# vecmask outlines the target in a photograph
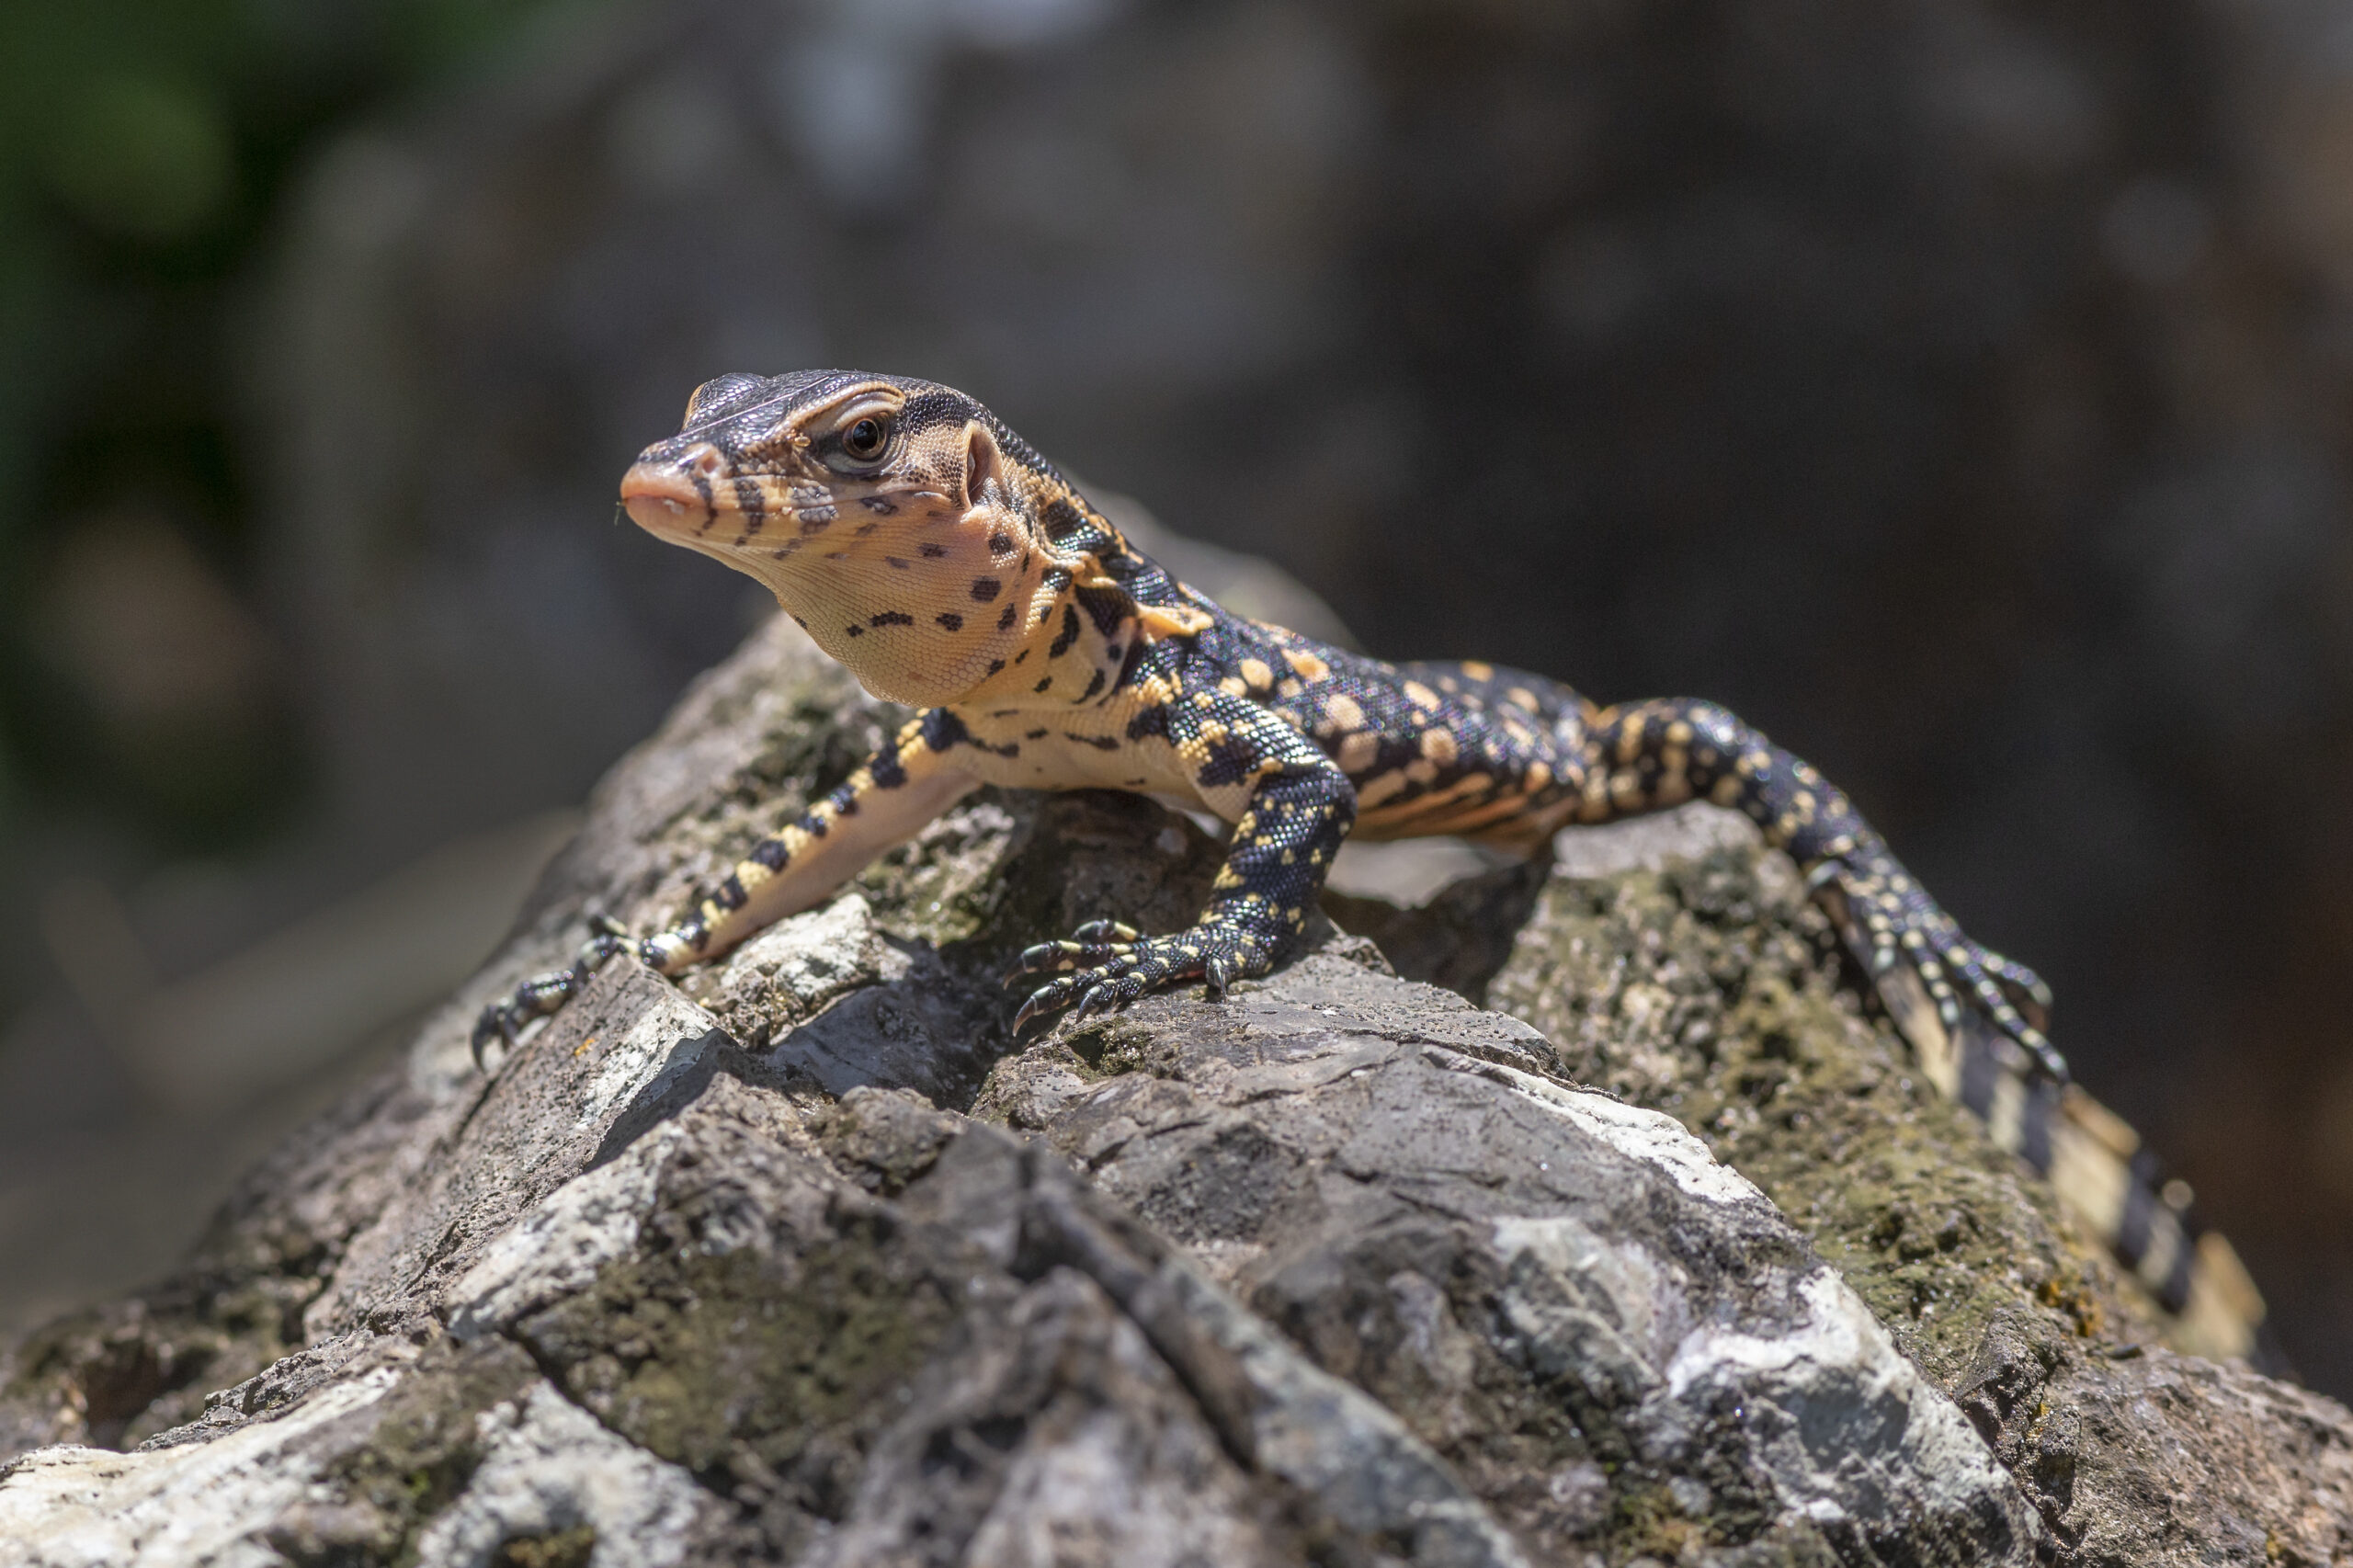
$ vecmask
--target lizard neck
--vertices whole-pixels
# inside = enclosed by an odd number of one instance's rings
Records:
[[[1020,610],[1019,638],[982,681],[952,704],[957,707],[1066,709],[1100,701],[1120,688],[1140,649],[1160,641],[1195,634],[1211,623],[1199,599],[1126,541],[1114,527],[1056,475],[1035,473],[1037,516],[1058,564],[1049,567]]]

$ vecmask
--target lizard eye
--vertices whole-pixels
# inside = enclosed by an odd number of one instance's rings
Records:
[[[840,436],[840,443],[845,455],[860,461],[870,461],[880,457],[888,446],[889,428],[881,417],[869,415],[858,418],[843,429]]]

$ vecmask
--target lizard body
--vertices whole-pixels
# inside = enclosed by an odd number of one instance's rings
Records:
[[[1941,1042],[1955,1093],[2049,1169],[2064,1066],[2040,1028],[2049,994],[2032,972],[1964,937],[1836,787],[1720,706],[1684,698],[1603,707],[1550,678],[1477,663],[1392,665],[1229,614],[1142,555],[1046,460],[974,399],[928,381],[849,371],[808,371],[782,377],[723,376],[697,389],[679,435],[648,448],[622,481],[624,506],[646,530],[750,574],[872,694],[922,710],[893,740],[796,824],[762,842],[676,927],[642,939],[603,927],[571,969],[529,980],[477,1026],[475,1049],[561,1006],[599,964],[625,948],[665,973],[721,954],[770,922],[808,907],[981,784],[1042,789],[1104,788],[1152,794],[1222,817],[1233,829],[1209,906],[1188,931],[1147,936],[1106,920],[1023,953],[1019,973],[1045,976],[1016,1020],[1120,1006],[1156,987],[1198,977],[1213,992],[1267,971],[1298,943],[1344,839],[1453,835],[1531,852],[1564,824],[1599,823],[1702,798],[1746,813],[1829,900],[1892,1008]],[[2177,1310],[2188,1295],[2191,1251],[2185,1236],[2165,1245],[2153,1285]],[[2021,1090],[1996,1104],[1984,1064],[1998,1050]],[[2146,1229],[2148,1203],[2116,1199],[2109,1230]]]

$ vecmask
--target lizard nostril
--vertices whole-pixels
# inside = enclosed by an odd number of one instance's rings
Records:
[[[694,457],[688,466],[691,472],[706,480],[718,477],[725,466],[722,456],[715,448],[705,446]]]

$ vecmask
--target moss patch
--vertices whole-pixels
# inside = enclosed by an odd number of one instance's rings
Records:
[[[801,1511],[826,1519],[841,1517],[869,1442],[893,1408],[889,1396],[920,1368],[955,1314],[949,1290],[890,1243],[889,1220],[867,1214],[789,1264],[753,1249],[714,1254],[687,1248],[642,1255],[605,1269],[594,1288],[519,1324],[519,1335],[575,1399],[623,1437],[698,1473],[724,1494],[745,1486],[784,1492]]]
[[[69,1313],[33,1330],[15,1349],[0,1374],[0,1461],[23,1449],[61,1441],[124,1449],[202,1414],[206,1392],[240,1383],[302,1345],[301,1310],[319,1291],[325,1251],[301,1239],[281,1246],[267,1237],[246,1236],[224,1244],[168,1281],[120,1301]]]
[[[463,1492],[483,1459],[480,1415],[519,1397],[538,1377],[530,1359],[510,1343],[494,1340],[462,1347],[447,1339],[435,1339],[403,1374],[381,1404],[374,1430],[363,1444],[325,1465],[315,1484],[330,1504],[315,1500],[291,1511],[269,1535],[269,1543],[281,1556],[303,1568],[404,1568],[416,1562],[416,1540],[424,1527]]]
[[[583,1525],[549,1534],[513,1539],[504,1543],[491,1560],[491,1568],[589,1568],[597,1537],[593,1527]]]
[[[1842,1273],[1931,1377],[1949,1388],[1965,1372],[1996,1312],[2026,1308],[2070,1336],[2153,1337],[2155,1325],[2115,1268],[2061,1216],[2048,1189],[1986,1136],[1972,1118],[1911,1074],[1908,1049],[1883,1018],[1864,1016],[1827,919],[1808,902],[1785,859],[1762,850],[1731,849],[1600,879],[1553,878],[1488,993],[1489,1003],[1545,1030],[1574,1077],[1677,1117],[1766,1191]]]

